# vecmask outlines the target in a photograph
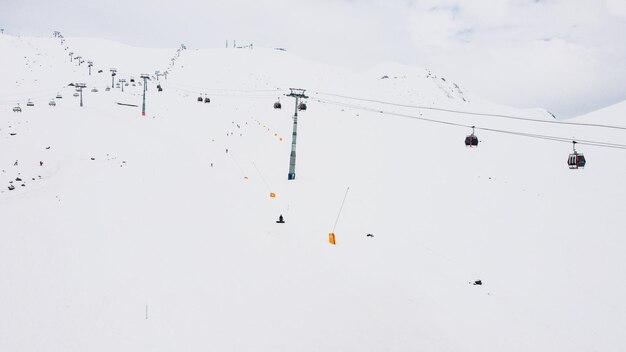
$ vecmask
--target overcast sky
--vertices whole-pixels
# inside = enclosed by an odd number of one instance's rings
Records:
[[[139,46],[172,47],[184,42],[190,48],[224,47],[226,40],[236,39],[238,44],[253,42],[255,46],[282,47],[303,57],[336,65],[364,69],[383,61],[394,61],[428,68],[459,83],[463,88],[490,100],[519,107],[545,107],[560,117],[570,117],[603,107],[626,99],[626,0],[178,0],[174,1],[144,0],[0,0],[0,27],[10,34],[33,35],[50,35],[53,30],[60,30],[66,37],[75,36],[108,38]]]

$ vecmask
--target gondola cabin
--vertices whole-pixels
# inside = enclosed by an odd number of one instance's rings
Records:
[[[80,95],[78,94],[80,93],[77,92],[73,93],[74,98],[75,97],[78,97]]]
[[[567,162],[570,169],[573,169],[584,168],[586,164],[586,160],[584,155],[582,153],[578,153],[575,148],[575,145],[578,143],[575,141],[573,141],[573,153],[569,154]]]
[[[301,102],[298,107],[298,110],[303,111],[307,110],[307,106],[306,103],[302,102]]]
[[[203,100],[202,96],[199,96],[197,99],[198,102],[203,102]]]
[[[210,99],[207,97],[204,98],[204,103],[210,103]]]
[[[56,106],[56,104],[54,100],[52,100],[49,102],[49,106],[54,106],[52,107]]]
[[[465,145],[468,147],[477,147],[478,143],[478,139],[476,135],[472,134],[465,137]]]
[[[472,127],[472,133],[465,138],[465,143],[466,147],[477,147],[479,142],[478,138],[475,134],[474,131],[474,127]]]
[[[107,86],[105,89],[105,91],[110,91],[110,87]]]
[[[274,109],[281,109],[282,105],[281,105],[280,101],[278,101],[274,103]]]
[[[575,153],[570,154],[568,158],[568,165],[570,169],[573,169],[584,168],[586,163],[586,160],[583,154],[575,152]]]
[[[91,88],[91,92],[98,92],[97,88],[93,88],[92,90]]]
[[[13,108],[13,112],[22,112],[22,110],[20,106],[19,105],[19,104]]]

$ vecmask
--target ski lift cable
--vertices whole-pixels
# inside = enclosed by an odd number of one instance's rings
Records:
[[[525,117],[501,114],[484,113],[442,108],[425,106],[402,104],[383,101],[379,100],[354,97],[330,93],[319,92],[315,92],[315,94],[325,95],[360,101],[370,102],[401,107],[447,112],[469,115],[502,118],[525,121],[532,122],[553,124],[603,128],[622,130],[626,130],[626,126],[620,126],[592,123],[585,123],[561,121],[541,120]]]
[[[211,88],[203,89],[198,88],[194,89],[188,89],[184,87],[176,86],[173,85],[169,86],[176,90],[185,92],[189,93],[200,94],[205,94],[206,91],[211,91],[209,90],[225,92],[252,93],[266,92],[268,91],[262,90],[241,90],[219,89],[209,89]],[[225,95],[227,94],[221,93]],[[211,95],[215,95],[217,94],[213,94]]]
[[[476,127],[475,129],[479,130],[516,135],[525,137],[571,143],[572,138],[535,134],[513,131],[483,127],[433,119],[417,116],[386,111],[365,107],[347,104],[340,102],[325,101],[322,99],[317,99],[318,102],[336,105],[367,111],[407,118],[415,119],[446,125],[468,128]],[[577,139],[578,144],[619,149],[626,149],[626,145],[606,142]]]
[[[229,92],[250,93],[264,93],[275,92],[281,89],[280,88],[272,89],[234,89],[218,88],[214,88],[194,86],[182,86],[170,85],[175,89],[192,93],[196,93],[201,94],[207,91]]]
[[[57,95],[53,92],[58,92],[68,87],[64,85],[55,89],[44,90],[31,92],[27,92],[9,95],[1,95],[2,99],[0,101],[0,105],[10,105],[15,104],[15,100],[25,99],[29,99],[32,101],[38,101],[47,99],[51,95]],[[33,97],[34,94],[38,94],[37,95]]]
[[[490,128],[439,120],[406,114],[387,111],[361,106],[348,104],[341,102],[331,101],[317,98],[316,101],[321,103],[346,107],[359,110],[372,112],[399,117],[408,118],[457,127],[471,128],[473,127],[478,130],[514,135],[531,138],[547,140],[566,143],[571,143],[573,138],[562,137],[545,135],[528,133],[499,129]],[[626,145],[599,141],[575,139],[578,144],[600,147],[619,149],[626,149]]]
[[[260,94],[239,94],[217,93],[212,93],[211,96],[219,96],[232,97],[255,98],[274,98],[276,94],[268,94],[264,95]],[[175,86],[170,86],[172,89],[186,93],[203,95],[205,93],[198,91],[190,90],[182,88],[179,88]],[[256,91],[251,90],[247,91],[252,93]],[[237,91],[240,92],[245,92],[243,91]]]

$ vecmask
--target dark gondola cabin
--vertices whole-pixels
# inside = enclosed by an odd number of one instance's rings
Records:
[[[477,147],[479,142],[478,138],[475,134],[474,131],[474,127],[472,127],[472,133],[465,138],[465,143],[466,147]]]
[[[275,102],[273,107],[275,108],[273,109],[281,109],[282,105],[281,105],[280,101],[276,101],[278,102]]]
[[[573,141],[573,153],[568,156],[568,165],[570,169],[573,169],[584,168],[586,164],[586,160],[583,154],[582,153],[578,153],[575,149],[576,141]]]
[[[307,106],[306,103],[302,102],[301,102],[298,107],[298,110],[302,111],[307,110]]]
[[[197,99],[198,102],[202,102],[203,100],[202,96],[199,96]]]
[[[204,103],[210,103],[210,99],[207,97],[204,98]]]
[[[568,158],[568,164],[570,169],[573,169],[584,168],[586,161],[584,155],[576,152],[577,153],[570,154]]]
[[[22,110],[20,106],[18,106],[20,105],[16,106],[13,108],[13,112],[22,112]]]

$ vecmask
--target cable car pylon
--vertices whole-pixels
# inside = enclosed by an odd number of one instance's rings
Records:
[[[292,147],[291,145],[290,163],[288,176],[288,180],[294,180],[295,178],[296,147],[297,135],[297,121],[298,113],[300,105],[300,99],[309,97],[304,94],[306,90],[302,89],[290,88],[290,92],[287,96],[295,98],[295,110],[293,118]]]

